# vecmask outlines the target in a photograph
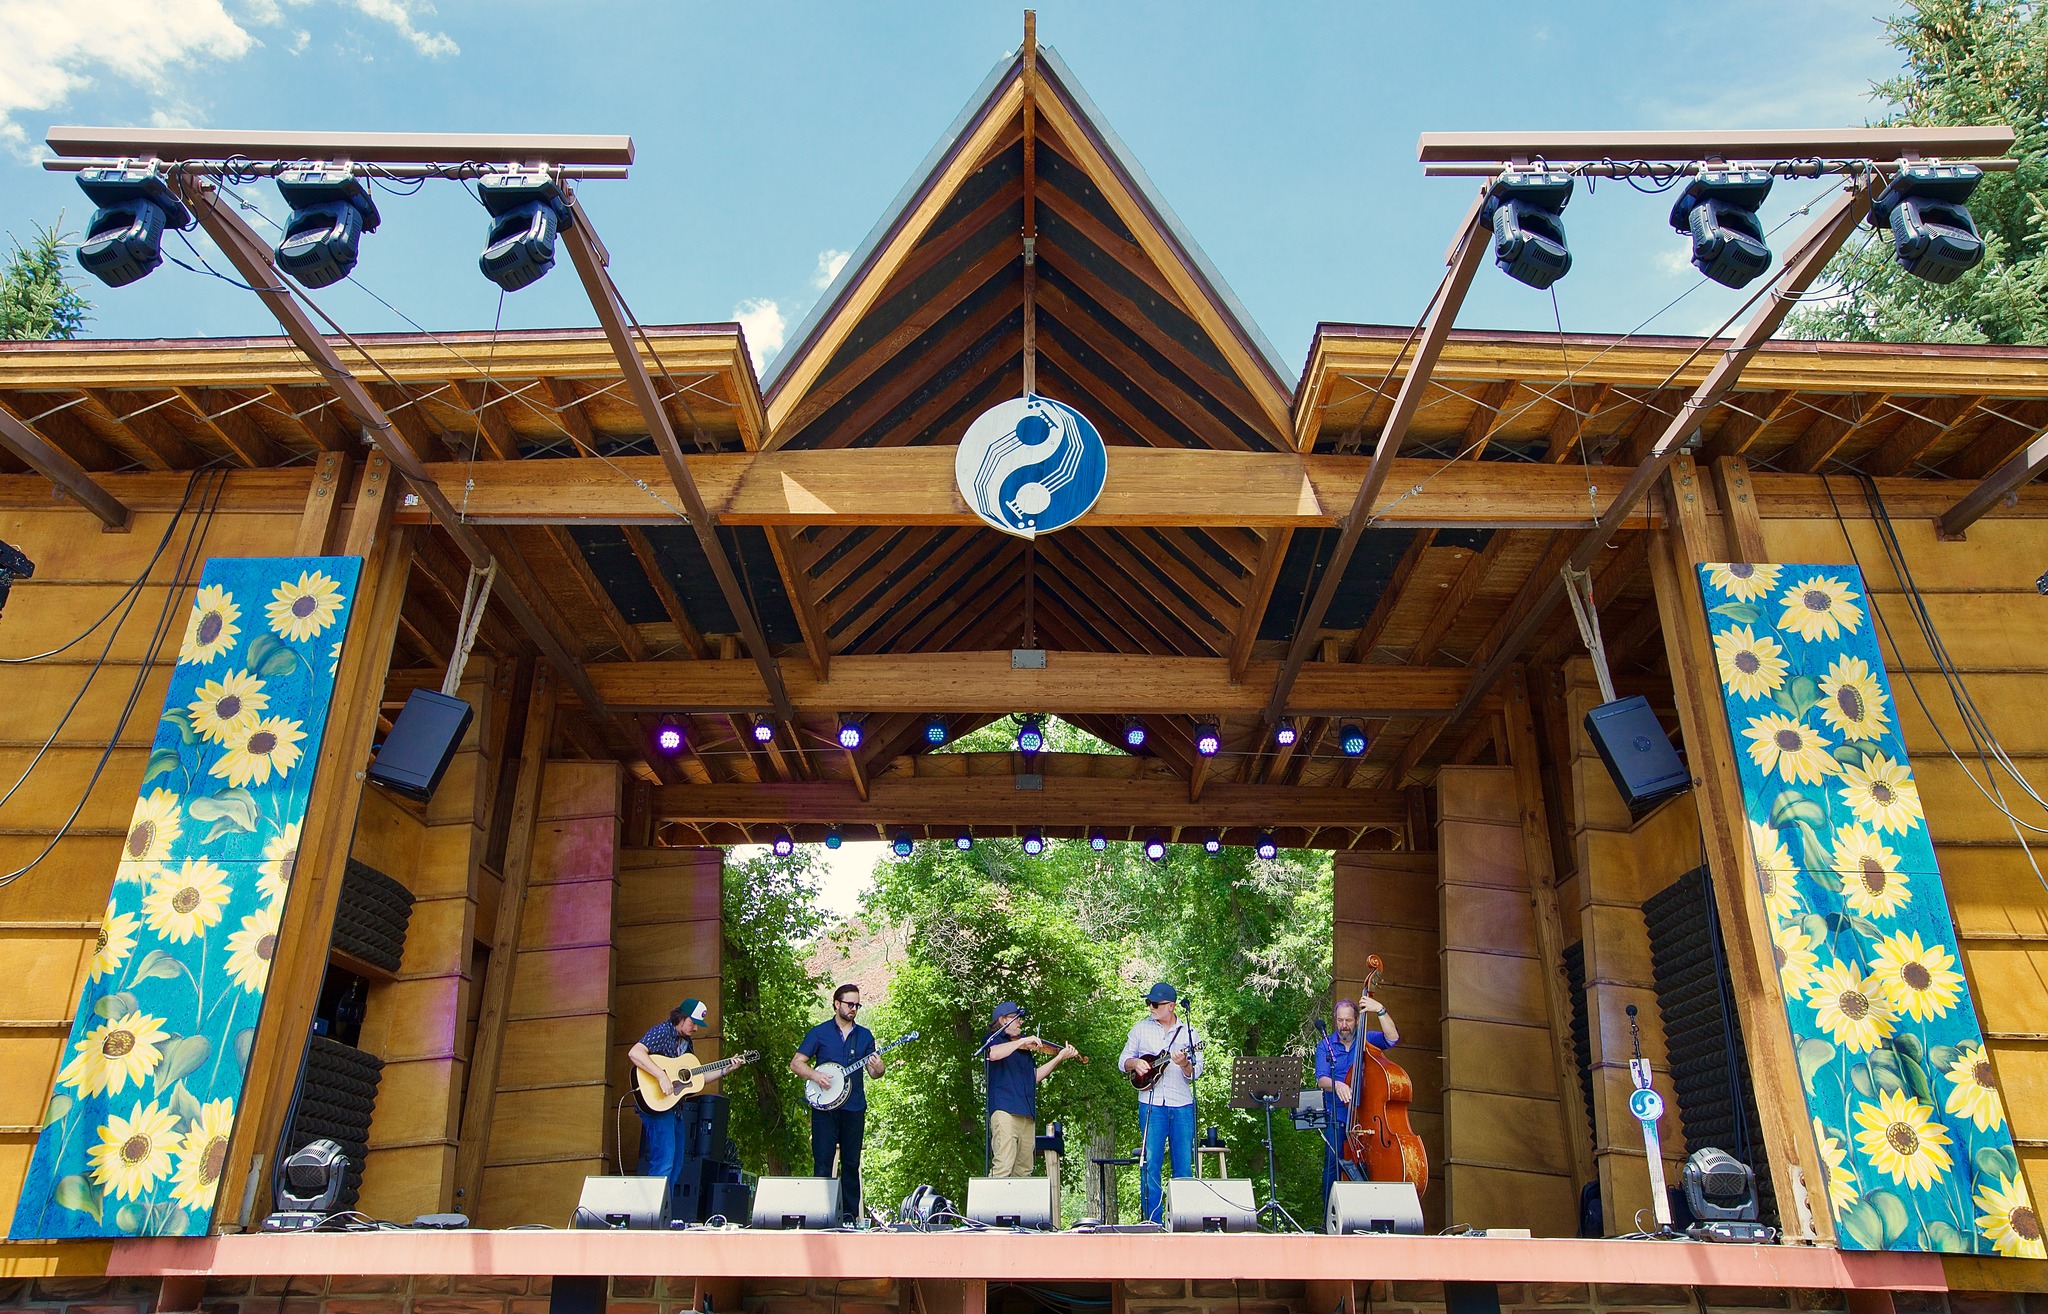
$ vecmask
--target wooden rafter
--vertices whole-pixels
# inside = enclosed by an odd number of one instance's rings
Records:
[[[1839,399],[1817,414],[1776,463],[1794,472],[1820,472],[1850,439],[1866,418],[1881,411],[1888,399],[1885,393],[1851,394]]]
[[[1908,410],[1908,414],[1878,448],[1860,461],[1863,470],[1877,477],[1897,476],[1908,472],[1953,433],[1974,419],[1978,408],[1988,400],[1984,394],[1929,398],[1913,408],[1906,408],[1897,402],[1891,404]]]
[[[15,455],[31,469],[88,509],[110,529],[126,530],[132,522],[132,512],[118,499],[109,493],[63,449],[51,443],[20,420],[10,409],[0,406],[0,446]]]

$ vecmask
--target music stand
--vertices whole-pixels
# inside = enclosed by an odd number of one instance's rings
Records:
[[[1238,1056],[1233,1064],[1229,1107],[1265,1111],[1265,1145],[1268,1157],[1268,1200],[1259,1206],[1256,1216],[1262,1222],[1270,1211],[1296,1232],[1305,1231],[1278,1202],[1273,1129],[1273,1111],[1284,1103],[1294,1103],[1301,1084],[1302,1062],[1299,1056]]]

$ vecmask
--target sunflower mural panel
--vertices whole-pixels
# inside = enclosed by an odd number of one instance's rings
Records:
[[[2044,1257],[2042,1234],[2022,1176],[1961,964],[1946,897],[1859,570],[1837,565],[1711,564],[1699,567],[1720,685],[1741,775],[1747,823],[1829,1208],[1843,1247]]]
[[[16,1239],[198,1234],[208,1229],[271,964],[358,580],[360,559],[351,558],[211,559],[194,599],[78,1009],[9,1234]]]

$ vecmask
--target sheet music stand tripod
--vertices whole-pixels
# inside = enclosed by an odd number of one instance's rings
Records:
[[[1284,1222],[1285,1226],[1297,1232],[1305,1231],[1278,1202],[1272,1113],[1284,1102],[1293,1103],[1301,1084],[1302,1061],[1298,1056],[1238,1056],[1233,1063],[1229,1107],[1265,1111],[1265,1144],[1268,1160],[1268,1198],[1257,1210],[1256,1217],[1263,1226],[1269,1212]]]

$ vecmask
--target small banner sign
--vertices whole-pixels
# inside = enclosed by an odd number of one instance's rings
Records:
[[[1106,446],[1092,423],[1072,406],[1032,393],[1000,403],[981,414],[967,429],[956,455],[956,483],[969,508],[992,528],[1028,539],[1064,528],[1091,510],[1106,483]]]
[[[1774,955],[1824,1181],[1818,1185],[1844,1248],[2044,1257],[2042,1235],[2018,1161],[1953,932],[1950,911],[1859,570],[1838,565],[1710,564],[1699,567],[1723,701],[1740,769],[1749,838],[1772,931]]]
[[[245,1081],[245,1070],[264,999],[360,570],[360,558],[211,559],[192,606],[78,1007],[9,1234],[10,1239],[187,1235],[207,1232]],[[51,869],[26,879],[65,879]]]

